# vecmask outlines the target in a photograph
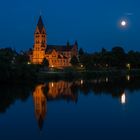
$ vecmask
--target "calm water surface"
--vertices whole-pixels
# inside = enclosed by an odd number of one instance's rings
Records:
[[[70,140],[74,139],[83,140],[138,140],[140,139],[140,80],[133,77],[128,76],[125,78],[117,79],[107,78],[109,77],[104,78],[89,80],[65,81],[53,81],[41,83],[34,86],[8,86],[6,85],[0,86],[0,140],[7,140],[11,139],[16,140],[24,140],[28,139],[41,140]]]

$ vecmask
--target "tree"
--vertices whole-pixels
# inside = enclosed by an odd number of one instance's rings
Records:
[[[76,56],[73,56],[70,61],[70,63],[74,66],[78,65],[79,62]]]
[[[4,63],[4,65],[7,64],[5,65],[9,65],[13,63],[17,54],[17,52],[16,52],[11,48],[2,48],[4,49],[0,49],[0,63]]]
[[[125,54],[125,52],[123,48],[118,46],[112,48],[112,53],[119,54]]]
[[[107,50],[104,48],[102,48],[101,53],[103,54],[107,53]]]
[[[79,56],[84,55],[84,52],[82,48],[80,48],[79,51]]]
[[[49,67],[49,63],[48,59],[44,58],[42,63],[43,67],[47,67],[48,68]]]
[[[118,46],[113,48],[112,49],[111,53],[112,57],[112,66],[114,67],[121,68],[125,68],[126,66],[126,55],[124,49],[121,47]]]
[[[28,61],[29,63],[29,57],[27,53],[26,52],[22,52],[16,56],[16,64],[27,64]]]
[[[131,65],[131,68],[140,68],[140,52],[129,51],[127,55],[127,63]]]
[[[69,41],[67,41],[67,45],[65,46],[70,47],[70,45]]]

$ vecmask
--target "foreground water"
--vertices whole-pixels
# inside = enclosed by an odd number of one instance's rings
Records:
[[[31,139],[38,140],[66,140],[70,139],[87,140],[130,140],[140,140],[140,132],[139,134],[140,126],[140,80],[133,77],[128,76],[125,78],[118,79],[106,78],[95,79],[88,81],[83,80],[71,81],[52,81],[38,84],[35,86],[9,86],[5,85],[0,87],[0,140],[10,140],[8,139],[19,140]]]

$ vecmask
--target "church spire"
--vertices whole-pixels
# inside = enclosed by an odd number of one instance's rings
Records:
[[[42,19],[42,17],[40,15],[37,26],[40,32],[41,32],[44,26]]]

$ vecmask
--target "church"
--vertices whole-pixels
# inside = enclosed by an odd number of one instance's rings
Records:
[[[72,45],[71,46],[68,42],[66,45],[48,45],[47,40],[47,35],[45,27],[43,23],[42,17],[40,15],[38,22],[34,35],[34,42],[33,49],[30,55],[30,62],[33,64],[42,64],[45,58],[46,59],[47,59],[49,63],[49,67],[53,67],[60,68],[72,66],[70,62],[72,57],[75,56],[78,58],[78,45],[77,41]]]

